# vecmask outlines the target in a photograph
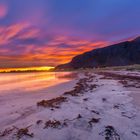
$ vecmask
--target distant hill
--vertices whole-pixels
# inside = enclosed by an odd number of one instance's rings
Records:
[[[85,53],[74,57],[69,63],[60,65],[55,68],[58,69],[68,69],[89,68],[97,67],[114,66],[122,66],[136,64],[140,64],[140,37],[137,38],[131,41],[127,41],[123,42],[113,45],[102,48],[99,48]]]

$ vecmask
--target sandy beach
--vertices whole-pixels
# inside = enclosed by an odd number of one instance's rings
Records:
[[[52,74],[49,79],[43,78],[46,75],[40,73],[35,79],[33,75],[19,75],[21,82],[14,84],[11,83],[11,79],[4,78],[5,82],[0,81],[2,87],[0,93],[0,140],[86,140],[135,140],[140,140],[140,106],[139,102],[140,96],[140,72],[122,71],[85,71],[77,73],[57,73],[57,76]],[[3,92],[6,87],[7,91]],[[12,79],[16,81],[13,77]],[[39,83],[44,83],[39,85]]]

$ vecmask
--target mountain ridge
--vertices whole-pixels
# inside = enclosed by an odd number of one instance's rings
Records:
[[[57,66],[56,69],[70,69],[87,68],[101,67],[112,66],[122,66],[136,64],[140,64],[140,36],[130,41],[126,41],[122,42],[112,45],[101,48],[98,48],[84,53],[76,56],[68,63],[60,65]]]

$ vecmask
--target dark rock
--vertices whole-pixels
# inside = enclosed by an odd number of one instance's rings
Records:
[[[85,53],[77,56],[72,59],[70,63],[65,64],[57,66],[56,69],[57,70],[66,69],[70,69],[87,68],[103,67],[110,66],[122,66],[136,64],[140,64],[140,37],[137,38],[131,41],[128,41],[120,43],[102,48],[99,48]]]

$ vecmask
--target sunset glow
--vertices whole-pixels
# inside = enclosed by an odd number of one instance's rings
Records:
[[[94,140],[140,140],[140,0],[0,0],[0,140]]]
[[[44,67],[34,67],[20,68],[6,68],[0,69],[0,72],[25,72],[28,71],[26,72],[31,71],[48,71],[54,69],[54,67],[48,66]]]
[[[84,1],[76,0],[78,1],[73,0],[69,1],[61,0],[59,4],[56,0],[53,1],[49,0],[26,0],[22,1],[16,0],[13,2],[9,0],[1,0],[0,3],[0,68],[23,67],[58,66],[57,65],[68,62],[76,55],[98,48],[136,37],[139,33],[139,23],[140,25],[139,14],[140,10],[139,5],[140,4],[139,0],[136,0],[135,3],[130,0],[126,3],[121,0],[113,0],[109,2],[103,1],[92,0]]]

